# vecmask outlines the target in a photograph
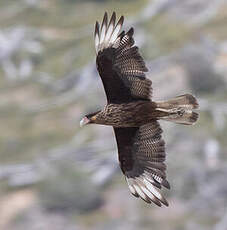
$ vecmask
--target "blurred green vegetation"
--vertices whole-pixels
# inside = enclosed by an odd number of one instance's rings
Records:
[[[0,5],[0,122],[1,126],[0,143],[0,219],[7,219],[8,223],[0,222],[0,229],[18,230],[23,229],[38,229],[39,223],[43,223],[44,229],[50,228],[62,230],[75,229],[146,229],[154,228],[159,229],[214,229],[225,217],[223,211],[226,207],[226,188],[222,178],[226,175],[227,146],[226,141],[227,126],[226,121],[227,113],[226,109],[227,59],[226,49],[227,35],[226,25],[227,19],[227,3],[221,4],[211,17],[207,17],[206,9],[211,2],[198,3],[201,10],[190,15],[190,6],[197,3],[187,4],[186,0],[178,3],[152,0],[131,1],[109,0],[86,1],[78,0],[21,0],[15,1],[1,0]],[[116,10],[117,16],[124,15],[126,30],[131,26],[135,27],[135,39],[150,70],[148,75],[153,82],[154,91],[166,98],[182,93],[195,93],[199,100],[201,107],[199,123],[192,127],[185,127],[163,122],[164,135],[167,145],[168,178],[173,188],[165,193],[170,201],[170,207],[161,209],[147,205],[131,196],[119,168],[116,168],[117,160],[117,152],[111,128],[92,126],[79,129],[79,120],[87,112],[102,106],[105,102],[103,89],[95,67],[95,54],[93,38],[93,31],[95,20],[101,21],[106,10],[109,14]],[[24,190],[33,194],[30,204],[20,209]],[[13,194],[16,196],[14,204],[9,203]],[[15,209],[15,214],[10,212]],[[203,19],[199,21],[202,14]]]

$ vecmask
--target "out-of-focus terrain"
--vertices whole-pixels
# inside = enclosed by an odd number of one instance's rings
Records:
[[[14,1],[0,0],[0,122],[1,126],[0,139],[0,229],[15,230],[23,230],[54,229],[58,230],[113,229],[157,229],[167,230],[172,229],[227,230],[227,44],[227,0],[135,0],[115,1],[101,0],[97,1],[61,0],[20,0]],[[104,92],[95,67],[95,55],[93,37],[94,22],[102,19],[105,11],[125,15],[125,27],[135,26],[135,39],[150,71],[147,76],[153,81],[154,99],[164,99],[185,93],[192,93],[200,100],[200,119],[196,125],[189,127],[162,122],[167,148],[168,179],[171,184],[171,191],[164,191],[171,207],[158,208],[153,205],[148,205],[130,195],[128,188],[118,166],[116,146],[111,127],[91,126],[80,129],[79,122],[82,116],[101,107],[105,104]]]

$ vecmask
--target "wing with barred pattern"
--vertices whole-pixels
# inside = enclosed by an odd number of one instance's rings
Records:
[[[116,24],[116,15],[114,11],[109,22],[107,13],[105,13],[101,27],[101,29],[98,22],[96,22],[95,31],[95,44],[97,56],[96,61],[98,70],[103,83],[107,98],[109,103],[121,103],[144,99],[146,100],[150,100],[152,92],[151,81],[145,77],[145,72],[148,71],[142,58],[138,51],[138,47],[134,45],[133,35],[134,31],[132,27],[126,34],[123,30],[120,34],[124,19],[123,15]]]
[[[149,203],[153,202],[160,207],[162,203],[168,207],[168,203],[160,191],[161,187],[163,186],[167,188],[170,188],[168,181],[166,179],[166,166],[164,162],[166,157],[165,150],[165,145],[164,141],[161,136],[162,130],[158,122],[155,121],[139,127],[127,128],[114,128],[118,149],[120,165],[122,171],[125,175],[129,188],[131,192],[134,196],[139,197]]]

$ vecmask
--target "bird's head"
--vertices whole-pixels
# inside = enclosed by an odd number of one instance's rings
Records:
[[[96,115],[101,111],[99,111],[94,113],[88,114],[81,119],[80,123],[80,127],[82,127],[88,124],[95,123],[96,123],[97,116],[96,118]]]

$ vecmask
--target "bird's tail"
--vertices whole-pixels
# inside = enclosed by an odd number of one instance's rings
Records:
[[[190,125],[194,124],[197,121],[198,117],[198,113],[194,112],[193,109],[197,109],[199,106],[195,97],[189,94],[185,94],[169,100],[168,101],[164,101],[156,102],[156,106],[157,106],[156,110],[160,112],[161,112],[160,115],[159,119],[170,121],[181,124]]]

